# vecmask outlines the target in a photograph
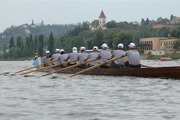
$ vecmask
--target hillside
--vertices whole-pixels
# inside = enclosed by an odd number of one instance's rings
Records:
[[[34,36],[42,34],[46,37],[48,37],[50,35],[51,31],[55,37],[64,35],[65,34],[69,31],[73,30],[75,27],[75,25],[51,25],[47,24],[49,25],[45,25],[42,23],[40,24],[24,24],[17,26],[12,26],[9,28],[5,29],[3,33],[1,34],[0,35],[0,50],[1,48],[1,51],[4,46],[4,44],[8,45],[9,43],[9,39],[12,37],[16,38],[17,36],[21,36],[23,38],[27,36],[32,35]]]

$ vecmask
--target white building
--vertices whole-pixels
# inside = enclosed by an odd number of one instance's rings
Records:
[[[93,30],[102,29],[103,30],[107,29],[106,24],[106,17],[103,11],[103,9],[101,12],[98,20],[94,20],[90,25],[90,29]]]

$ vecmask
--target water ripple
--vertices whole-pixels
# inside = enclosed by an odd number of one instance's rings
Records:
[[[152,120],[179,120],[180,118],[180,110],[179,112],[180,104],[180,81],[176,80],[167,79],[153,78],[124,77],[96,76],[84,75],[80,75],[73,78],[68,78],[69,75],[65,74],[57,74],[56,77],[52,78],[54,76],[41,77],[42,73],[39,72],[31,74],[34,76],[28,77],[24,77],[20,75],[12,77],[4,76],[0,76],[0,118],[3,120],[33,120],[31,119],[40,120],[109,120],[145,120],[143,119]],[[3,72],[6,70],[12,70],[9,72],[14,72],[20,69],[23,69],[33,64],[27,61],[20,62],[0,62],[0,71]],[[148,64],[153,63],[153,61],[149,61]],[[158,63],[159,66],[163,63]]]

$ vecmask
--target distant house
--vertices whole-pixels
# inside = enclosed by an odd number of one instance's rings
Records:
[[[102,29],[103,30],[107,29],[106,24],[106,17],[103,11],[104,10],[102,10],[99,16],[99,19],[97,20],[92,21],[92,23],[90,25],[90,29],[93,30]]]
[[[174,29],[178,26],[169,25],[157,24],[155,25],[153,25],[152,28],[155,29],[167,28],[172,29]]]
[[[171,24],[180,24],[180,17],[176,17],[172,19],[174,20],[171,21]]]
[[[140,39],[141,49],[142,50],[144,51],[144,54],[150,53],[153,54],[157,54],[155,55],[160,54],[158,55],[162,54],[160,55],[165,54],[170,54],[174,52],[173,45],[175,40],[176,41],[177,39],[169,37],[153,37],[151,38],[142,38]],[[178,53],[180,52],[179,50]]]

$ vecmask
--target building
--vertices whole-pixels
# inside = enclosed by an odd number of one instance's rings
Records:
[[[171,24],[180,24],[180,17],[176,17],[172,19]]]
[[[173,45],[175,40],[177,40],[177,39],[169,37],[170,38],[166,37],[153,37],[151,38],[141,38],[140,40],[141,50],[144,51],[144,54],[153,54],[158,55],[169,54],[174,53]]]
[[[94,20],[90,25],[90,29],[93,30],[102,29],[103,30],[107,29],[106,24],[106,17],[103,11],[104,10],[102,10],[99,16],[99,19],[98,20]]]

